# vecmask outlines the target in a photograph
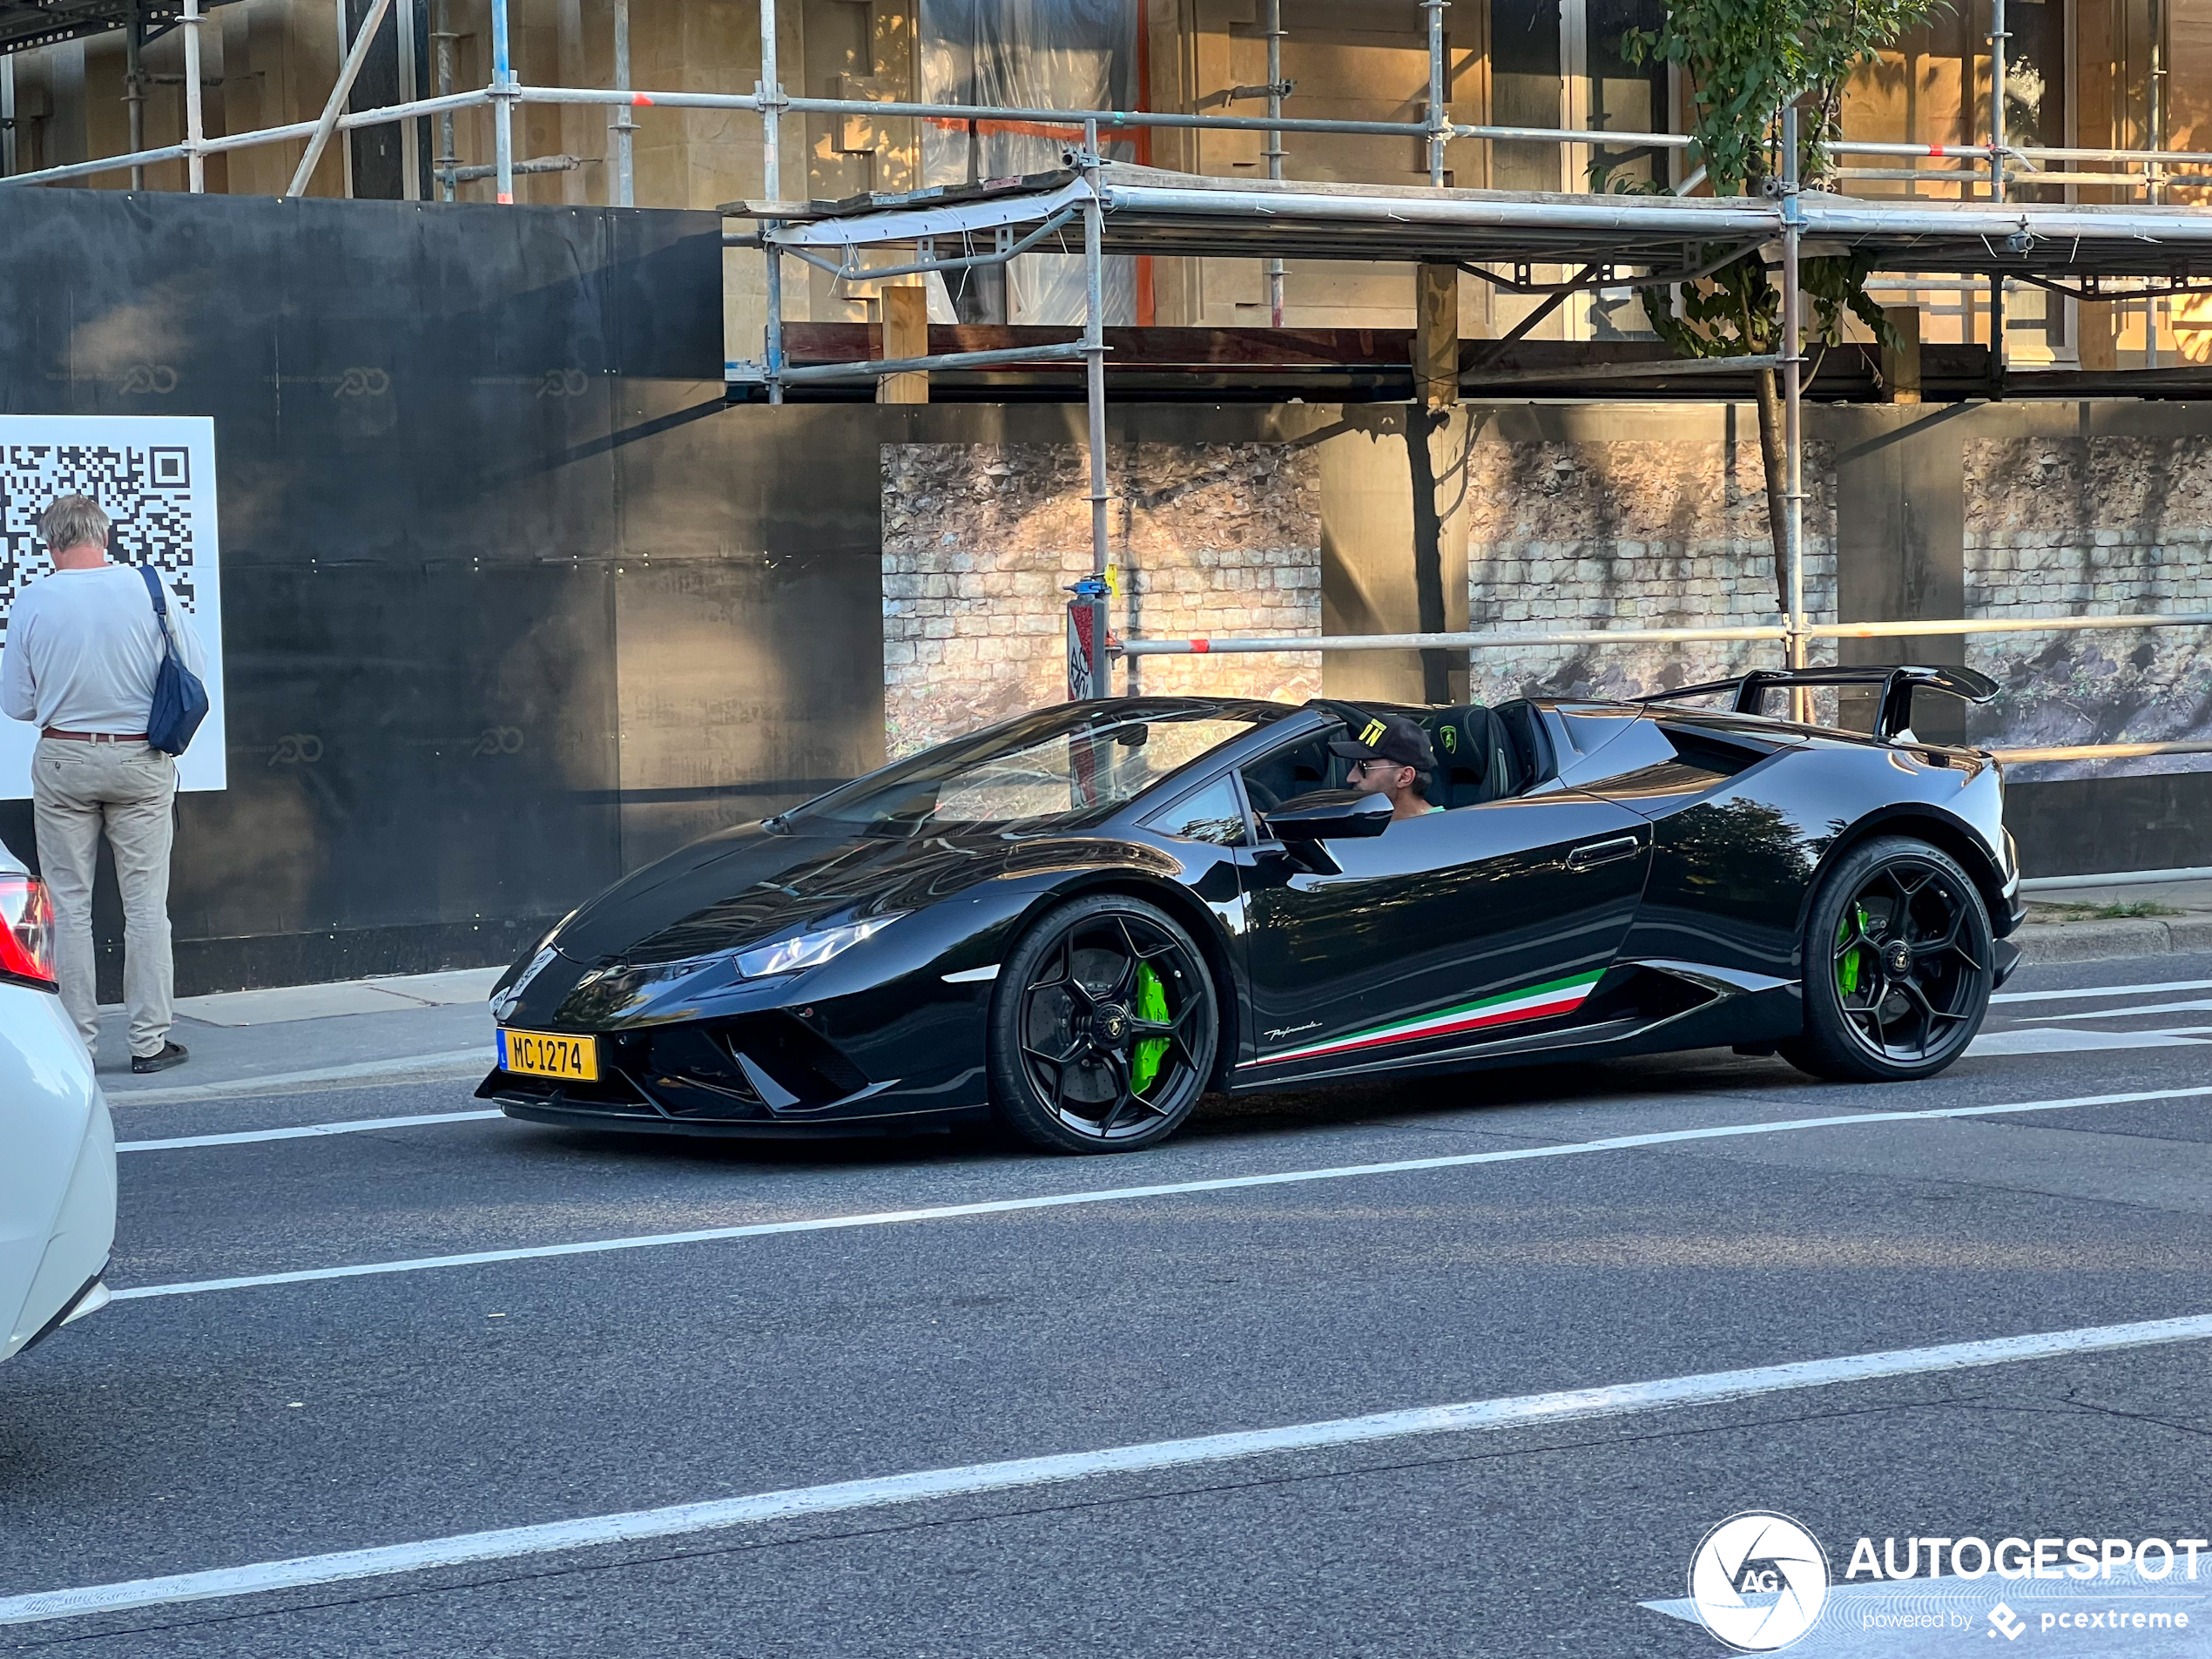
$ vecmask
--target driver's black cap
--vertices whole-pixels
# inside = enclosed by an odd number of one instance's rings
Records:
[[[1372,716],[1355,725],[1350,736],[1331,741],[1329,747],[1335,755],[1355,760],[1379,759],[1427,773],[1435,766],[1434,752],[1426,732],[1413,721],[1403,716]]]

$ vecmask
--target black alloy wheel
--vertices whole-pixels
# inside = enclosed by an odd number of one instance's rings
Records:
[[[1853,849],[1824,880],[1811,907],[1803,952],[1806,1024],[1804,1035],[1781,1049],[1792,1063],[1815,1075],[1844,1081],[1892,1081],[1926,1077],[1942,1070],[1965,1052],[1986,1018],[1993,986],[1994,942],[1986,906],[1973,882],[1952,858],[1928,843],[1903,837],[1882,837]]]
[[[1183,927],[1163,911],[1138,900],[1115,894],[1075,900],[1048,914],[1025,934],[1000,972],[991,1016],[989,1061],[994,1102],[1005,1122],[1038,1146],[1069,1152],[1132,1151],[1157,1143],[1184,1123],[1209,1082],[1218,1043],[1218,1001],[1200,951]]]

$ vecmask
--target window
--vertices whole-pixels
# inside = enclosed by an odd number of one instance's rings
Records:
[[[1345,785],[1345,763],[1332,755],[1327,745],[1331,738],[1342,735],[1343,727],[1335,726],[1324,732],[1272,752],[1244,767],[1241,774],[1254,810],[1262,813],[1272,811],[1291,799],[1318,790]]]
[[[968,739],[956,740],[910,758],[794,810],[793,819],[840,823],[876,834],[930,834],[970,826],[1038,830],[1072,827],[1112,812],[1187,764],[1251,730],[1257,720],[1197,706],[1132,711],[1070,705],[1038,711]]]
[[[1170,836],[1221,846],[1243,846],[1247,836],[1243,806],[1231,779],[1224,778],[1184,797],[1150,820],[1149,827]]]

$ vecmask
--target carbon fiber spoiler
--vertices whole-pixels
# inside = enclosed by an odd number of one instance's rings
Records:
[[[1988,703],[2000,689],[1989,677],[1968,669],[1946,665],[1838,665],[1786,670],[1753,670],[1737,677],[1687,686],[1630,699],[1644,705],[1678,701],[1693,697],[1733,691],[1737,712],[1762,714],[1766,691],[1777,687],[1807,686],[1879,685],[1882,689],[1872,735],[1884,741],[1911,738],[1912,697],[1922,687],[1974,704]]]

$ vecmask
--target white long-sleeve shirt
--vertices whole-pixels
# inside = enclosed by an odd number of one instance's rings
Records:
[[[146,731],[156,677],[165,652],[160,624],[138,567],[110,564],[87,570],[51,571],[30,584],[15,601],[9,615],[4,649],[0,649],[0,713],[45,728],[91,732],[141,733]],[[197,676],[206,677],[205,654],[192,622],[165,581],[171,624],[181,662]]]

